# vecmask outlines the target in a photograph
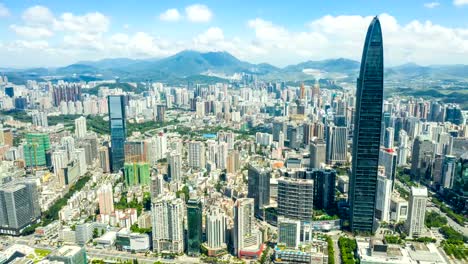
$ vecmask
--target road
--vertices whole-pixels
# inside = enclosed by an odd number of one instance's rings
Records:
[[[139,263],[149,264],[153,264],[158,261],[165,263],[184,263],[191,264],[200,263],[199,259],[186,256],[182,256],[175,259],[165,259],[157,257],[153,257],[145,256],[141,254],[133,254],[126,252],[119,251],[106,249],[100,249],[86,248],[87,255],[90,259],[95,258],[99,259],[118,260],[132,260],[137,259]]]
[[[460,225],[449,217],[432,203],[433,202],[428,201],[427,206],[427,210],[430,211],[434,211],[446,217],[448,222],[447,223],[449,226],[453,228],[457,231],[461,233],[465,236],[468,236],[468,228],[465,227]]]

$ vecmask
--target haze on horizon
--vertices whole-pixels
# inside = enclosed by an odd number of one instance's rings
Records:
[[[139,59],[167,57],[183,50],[212,51],[226,51],[242,60],[254,63],[268,63],[281,67],[309,60],[322,60],[342,57],[359,61],[366,28],[374,15],[378,13],[383,29],[385,65],[391,66],[409,63],[424,65],[439,64],[466,64],[468,60],[468,23],[462,19],[468,10],[468,1],[464,0],[432,2],[416,1],[405,3],[406,11],[400,11],[387,3],[375,3],[368,1],[358,4],[360,10],[345,2],[312,4],[305,1],[297,1],[293,4],[258,2],[252,4],[209,1],[199,2],[143,1],[134,7],[120,2],[113,5],[83,1],[82,5],[58,3],[54,1],[38,1],[33,4],[28,1],[0,1],[0,56],[2,60],[0,67],[14,67],[19,68],[63,66],[81,61],[98,60],[108,58],[132,58]],[[308,8],[312,11],[304,12]]]

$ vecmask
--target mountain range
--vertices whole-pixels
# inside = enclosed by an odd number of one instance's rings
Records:
[[[306,61],[301,63],[280,68],[266,63],[255,64],[240,60],[227,52],[202,52],[187,50],[162,59],[130,59],[126,58],[106,59],[95,61],[83,61],[63,67],[55,68],[38,68],[21,70],[0,68],[1,72],[5,73],[13,82],[21,82],[28,79],[48,79],[83,80],[87,81],[114,78],[118,77],[123,81],[144,81],[148,80],[172,83],[192,81],[203,81],[208,82],[239,78],[241,73],[256,74],[260,79],[275,81],[296,81],[311,80],[319,78],[327,78],[351,82],[357,78],[360,65],[358,61],[342,58],[317,61]],[[386,67],[385,80],[414,80],[418,79],[427,80],[463,80],[468,79],[468,65],[442,65],[422,66],[412,63],[394,67]]]

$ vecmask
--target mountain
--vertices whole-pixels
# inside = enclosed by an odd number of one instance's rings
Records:
[[[83,61],[63,67],[55,68],[43,68],[19,70],[15,69],[3,69],[7,76],[12,76],[15,82],[21,83],[29,79],[40,80],[44,77],[55,79],[80,80],[92,80],[109,79],[118,77],[123,81],[130,81],[134,82],[150,80],[171,83],[187,83],[187,81],[216,82],[225,79],[229,79],[240,73],[250,73],[258,75],[259,79],[271,81],[303,81],[321,78],[337,80],[347,82],[354,82],[359,72],[360,62],[343,58],[315,61],[311,60],[281,68],[265,63],[255,64],[240,60],[227,52],[202,52],[187,50],[165,58],[155,59],[132,59],[124,58],[106,59],[95,61]],[[396,81],[417,80],[467,80],[468,65],[442,65],[422,66],[412,63],[387,68],[385,74],[386,80]]]

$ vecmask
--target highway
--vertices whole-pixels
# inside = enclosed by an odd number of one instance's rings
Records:
[[[430,211],[434,211],[446,217],[448,222],[447,223],[449,226],[453,228],[457,231],[461,233],[465,236],[468,236],[468,228],[465,227],[460,225],[449,217],[432,203],[433,202],[429,201],[427,203],[427,210]]]

